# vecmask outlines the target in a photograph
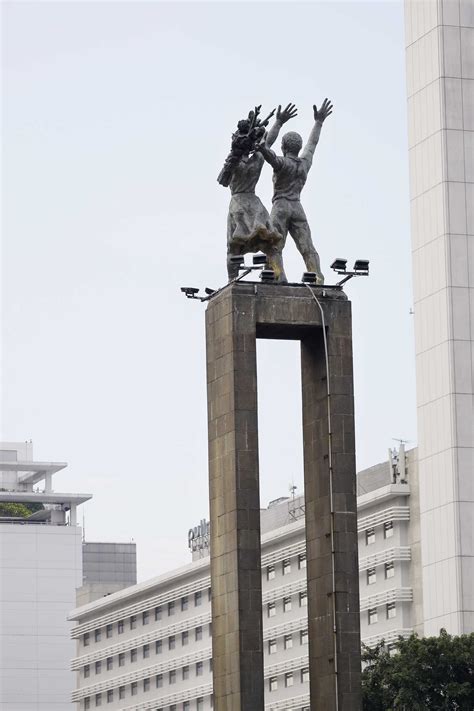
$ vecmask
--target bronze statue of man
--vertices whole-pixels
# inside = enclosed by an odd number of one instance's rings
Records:
[[[283,136],[281,145],[283,156],[278,156],[272,151],[267,143],[261,143],[258,149],[266,160],[273,168],[273,176],[274,192],[272,200],[273,204],[270,218],[272,230],[281,236],[281,241],[279,246],[280,258],[289,232],[304,260],[307,271],[316,273],[317,283],[324,284],[324,277],[321,271],[319,256],[312,241],[310,228],[303,208],[300,201],[300,194],[306,182],[308,173],[311,167],[315,149],[318,142],[323,122],[332,112],[332,103],[326,98],[318,111],[316,104],[313,107],[315,123],[305,147],[299,157],[303,142],[301,136],[294,132],[287,133]],[[275,274],[277,280],[284,281],[284,271],[282,276]]]
[[[263,153],[256,149],[262,136],[264,145],[269,148],[275,141],[283,124],[298,114],[296,108],[291,102],[283,111],[279,105],[276,115],[275,121],[264,138],[261,129],[264,124],[256,121],[260,107],[249,114],[249,119],[239,121],[238,130],[233,136],[231,153],[228,157],[218,179],[221,184],[230,187],[232,197],[229,206],[227,234],[227,266],[229,281],[239,275],[238,267],[230,261],[232,256],[261,251],[267,255],[268,265],[280,276],[281,250],[280,245],[281,237],[272,230],[270,216],[261,201],[255,194],[255,187],[260,177],[264,161]],[[256,135],[255,142],[252,134]]]

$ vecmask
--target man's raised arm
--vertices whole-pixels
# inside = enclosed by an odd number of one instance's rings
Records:
[[[278,107],[275,120],[266,137],[265,144],[269,149],[274,144],[284,123],[297,115],[297,110],[294,104],[289,103],[283,111],[280,104]]]
[[[275,152],[269,148],[265,143],[261,143],[258,147],[257,150],[261,153],[264,158],[273,168],[276,171],[280,170],[283,164],[283,159],[275,154]]]
[[[319,140],[322,125],[324,121],[332,112],[333,105],[326,97],[320,109],[318,110],[316,105],[313,105],[313,108],[315,123],[311,132],[307,143],[301,155],[301,158],[307,160],[311,165],[315,149]]]

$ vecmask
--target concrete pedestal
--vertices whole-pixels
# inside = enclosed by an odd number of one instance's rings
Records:
[[[308,594],[308,614],[311,709],[324,711],[358,711],[360,707],[360,646],[357,531],[351,327],[351,304],[341,291],[313,289],[323,309],[327,340],[327,363],[323,335],[323,317],[311,291],[304,286],[286,286],[240,282],[229,286],[210,300],[206,313],[209,452],[214,699],[216,711],[264,711],[264,695],[257,402],[256,338],[293,339],[301,340]]]

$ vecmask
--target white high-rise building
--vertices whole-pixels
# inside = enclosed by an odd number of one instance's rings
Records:
[[[77,642],[77,653],[71,665],[77,673],[77,687],[73,695],[78,711],[87,711],[104,705],[111,711],[207,711],[212,708],[212,660],[209,539],[207,521],[203,521],[187,533],[193,559],[191,564],[77,608],[69,617],[77,623],[72,633]],[[388,645],[416,631],[422,631],[419,520],[416,449],[405,454],[402,447],[390,460],[358,474],[360,591],[362,640],[372,645],[384,639]],[[265,671],[265,708],[269,711],[309,711],[306,555],[305,546],[304,496],[279,499],[261,512],[262,540],[262,603]]]
[[[410,177],[417,388],[419,478],[420,484],[424,635],[435,635],[442,628],[455,635],[474,631],[474,248],[474,0],[405,0]]]
[[[75,603],[77,589],[82,583],[82,550],[81,529],[77,524],[76,507],[92,497],[86,494],[59,493],[53,489],[53,475],[65,468],[66,463],[34,462],[31,443],[1,443],[0,448],[0,711],[66,711],[71,708],[70,696],[75,681],[69,663],[75,647],[70,638],[71,625],[66,616]]]

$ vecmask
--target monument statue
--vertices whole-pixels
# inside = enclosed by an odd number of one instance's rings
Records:
[[[261,251],[267,255],[268,266],[275,272],[276,277],[285,279],[282,262],[282,237],[272,229],[269,213],[255,193],[255,187],[260,177],[264,161],[264,154],[261,149],[262,145],[268,148],[275,142],[283,124],[298,114],[296,108],[291,102],[283,110],[278,106],[275,121],[267,134],[266,127],[275,110],[263,121],[259,120],[260,106],[250,112],[248,118],[238,122],[237,131],[232,135],[231,150],[218,177],[218,182],[225,187],[230,187],[232,197],[229,206],[227,234],[227,266],[229,281],[238,276],[238,266],[232,263],[231,256]]]
[[[283,156],[277,156],[266,142],[259,143],[258,150],[273,168],[273,176],[274,192],[272,200],[273,204],[270,219],[272,231],[276,232],[280,237],[277,250],[283,250],[288,232],[289,232],[304,260],[307,271],[316,273],[317,284],[325,283],[320,266],[320,260],[312,241],[310,228],[303,208],[300,201],[300,194],[306,182],[308,173],[312,165],[313,155],[319,139],[323,122],[332,112],[332,103],[326,98],[318,111],[316,104],[313,107],[315,124],[312,129],[307,143],[299,157],[303,142],[299,133],[289,132],[283,136],[281,145]],[[276,279],[281,281],[282,277],[276,273]],[[280,261],[277,253],[275,261]]]

